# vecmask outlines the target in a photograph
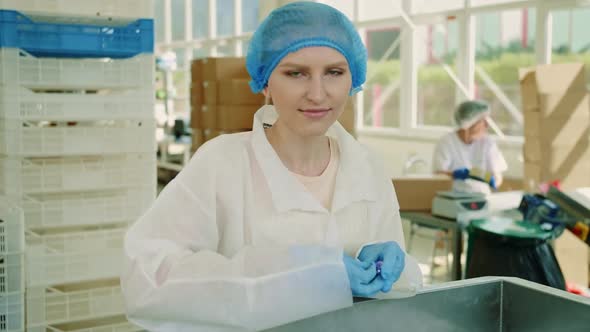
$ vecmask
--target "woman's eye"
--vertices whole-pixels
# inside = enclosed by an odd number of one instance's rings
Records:
[[[329,70],[328,73],[329,75],[334,76],[339,76],[343,74],[344,73],[340,70]]]
[[[303,74],[302,72],[296,71],[289,71],[288,73],[287,71],[287,76],[295,78],[298,78],[302,76]]]

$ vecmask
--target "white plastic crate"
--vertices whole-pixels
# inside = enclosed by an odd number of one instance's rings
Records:
[[[123,255],[123,241],[125,233],[125,228],[115,230],[103,230],[75,233],[27,238],[27,250],[26,255],[28,280],[27,287],[32,287],[90,281],[118,277],[122,271]]]
[[[93,289],[89,289],[74,291],[64,291],[55,289],[37,288],[29,288],[26,293],[27,323],[28,326],[57,324],[72,321],[77,321],[119,315],[125,313],[124,300],[119,286],[112,286]]]
[[[41,228],[52,228],[68,226],[80,226],[132,222],[141,216],[150,206],[155,198],[155,186],[137,188],[103,192],[63,193],[57,194],[29,195],[23,198],[22,204],[25,217],[25,227],[30,229]]]
[[[140,89],[90,92],[84,91],[73,92],[69,91],[47,92],[36,92],[25,87],[11,86],[0,86],[0,117],[24,120],[62,120],[66,121],[79,120],[141,119],[154,119],[154,104],[153,89]]]
[[[33,327],[29,326],[27,328],[27,332],[107,332],[137,332],[144,331],[143,329],[127,321],[125,316],[117,316],[104,319],[96,319],[72,323],[38,326]]]
[[[0,119],[0,154],[28,157],[46,157],[76,155],[95,155],[125,153],[155,152],[155,120],[124,120],[86,123],[78,122],[65,124],[49,122],[32,123],[16,120]]]
[[[0,0],[0,8],[5,9],[10,9],[32,14],[53,16],[84,17],[102,18],[105,20],[112,18],[153,18],[153,1],[149,0],[105,0],[91,1],[69,0]]]
[[[72,59],[50,58],[36,58],[18,49],[10,48],[1,48],[0,53],[0,84],[10,86],[20,86],[38,89],[124,89],[131,88],[152,89],[154,85],[154,73],[155,59],[153,55],[147,54],[142,54],[129,59]]]
[[[103,156],[92,156],[61,158],[0,158],[0,191],[7,195],[20,196],[24,194],[81,191],[92,191],[141,186],[156,186],[156,154],[145,153],[143,154],[126,154]]]
[[[15,292],[17,293],[3,294],[0,298],[0,332],[20,332],[25,331],[24,316],[25,318],[24,305],[24,293],[20,292]]]
[[[21,251],[20,253],[4,253],[0,254],[0,298],[4,297],[6,294],[24,291],[25,284],[24,261],[24,255]]]
[[[24,251],[24,214],[21,208],[17,206],[6,197],[0,196],[0,254],[4,253],[19,252]],[[1,180],[0,182],[0,187],[2,187]],[[0,293],[2,292],[0,288]]]

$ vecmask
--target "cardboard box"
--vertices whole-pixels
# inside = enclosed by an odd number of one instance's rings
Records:
[[[193,82],[200,81],[214,81],[227,79],[242,78],[247,79],[250,77],[246,69],[245,58],[241,57],[225,57],[221,58],[212,58],[198,59],[194,61],[191,66],[191,76]]]
[[[580,119],[590,119],[590,93],[585,90],[567,91],[559,93],[543,94],[538,95],[539,106],[536,108],[525,109],[524,112],[537,112],[541,114],[544,120],[552,120],[553,118],[568,117],[574,117]]]
[[[530,68],[519,69],[519,73],[523,110],[539,109],[541,107],[539,95],[547,94],[556,95],[568,93],[582,93],[587,92],[584,63],[570,63],[568,64],[561,64],[543,65]],[[557,100],[562,99],[557,96]]]
[[[204,94],[202,81],[195,81],[191,82],[190,90],[191,102],[191,106],[199,107],[199,109],[201,105],[205,103],[204,100]]]
[[[556,170],[550,170],[548,167],[541,163],[525,162],[524,169],[524,188],[528,191],[537,191],[538,185],[542,183],[559,179],[562,189],[567,190],[590,186],[590,161],[584,161],[568,165],[564,165]]]
[[[525,143],[523,148],[523,152],[525,161],[536,163],[542,163],[552,170],[561,165],[567,165],[585,160],[590,162],[590,140],[580,141],[573,144],[567,142],[559,145],[555,144],[550,146],[540,140],[536,137],[525,137]]]
[[[201,117],[202,109],[202,105],[191,105],[191,113],[190,124],[191,128],[203,128],[203,125]]]
[[[431,175],[433,176],[412,177],[394,178],[393,183],[397,196],[400,207],[400,211],[430,211],[432,206],[432,202],[438,191],[449,191],[452,187],[452,181],[449,177],[441,175]]]
[[[201,123],[204,128],[223,130],[243,130],[252,128],[253,120],[254,115],[259,108],[259,106],[237,106],[215,105],[203,105],[201,116]]]
[[[255,105],[259,107],[265,104],[265,96],[261,93],[256,94],[251,91],[249,84],[249,80],[245,79],[230,79],[232,80],[209,81],[205,81],[202,83],[204,92],[204,103],[210,105]]]
[[[194,129],[193,128],[192,133],[192,134],[191,154],[193,153],[205,142],[204,133],[202,129]]]
[[[199,82],[203,80],[203,59],[196,59],[191,62],[191,81],[194,82]]]
[[[570,232],[567,229],[560,237],[555,240],[554,245],[555,254],[565,278],[566,282],[572,282],[578,285],[584,286],[588,286],[588,281],[589,267],[588,263],[589,257],[587,245]]]
[[[528,111],[524,113],[524,133],[528,140],[533,141],[539,141],[551,145],[575,144],[575,143],[588,140],[590,137],[590,109],[587,117],[578,117],[570,116],[558,117],[552,116],[548,118],[543,117],[540,112],[532,112]]]

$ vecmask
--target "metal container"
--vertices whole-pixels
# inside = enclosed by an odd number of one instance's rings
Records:
[[[517,278],[482,277],[435,285],[421,290],[415,297],[392,300],[372,300],[356,303],[351,307],[295,322],[269,330],[273,332],[312,331],[332,332],[359,331],[372,331],[387,332],[392,331],[429,332],[492,331],[496,332],[510,331],[527,332],[552,331],[585,332],[590,331],[590,299]]]

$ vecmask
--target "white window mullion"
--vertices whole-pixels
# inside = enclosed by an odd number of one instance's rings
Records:
[[[537,8],[536,37],[536,60],[537,64],[551,64],[552,42],[552,16],[549,8],[542,2]]]
[[[171,9],[171,1],[173,0],[163,0],[164,6],[164,20],[163,24],[164,28],[164,44],[168,44],[172,42],[172,21],[171,16],[172,18]]]
[[[459,26],[459,48],[457,56],[457,69],[459,74],[459,78],[466,88],[469,96],[465,96],[463,92],[458,88],[456,92],[456,98],[457,104],[467,98],[473,98],[475,95],[475,61],[476,49],[475,45],[476,37],[476,22],[475,16],[469,13],[469,9],[471,6],[471,0],[465,0],[465,9],[463,14],[459,16],[458,20]]]
[[[239,36],[243,34],[242,25],[243,25],[242,18],[242,0],[234,0],[234,36]],[[239,57],[243,55],[242,48],[243,43],[241,39],[236,39],[234,43],[234,55]]]
[[[217,35],[217,0],[208,0],[208,13],[209,11],[208,20],[208,39],[211,40],[216,39]],[[209,53],[210,56],[214,57],[218,55],[217,48],[216,44],[215,46],[210,46]]]
[[[401,34],[402,38],[401,47],[401,76],[400,99],[400,129],[406,130],[417,127],[417,105],[418,73],[418,64],[416,54],[416,46],[417,38],[415,28],[406,22],[401,28]],[[403,9],[408,15],[412,14],[411,10],[412,8],[411,0],[403,0]]]

